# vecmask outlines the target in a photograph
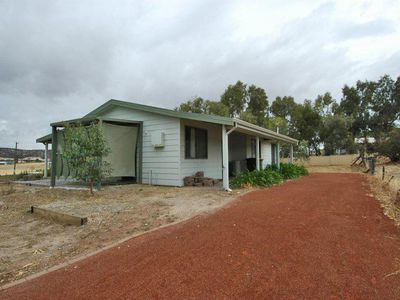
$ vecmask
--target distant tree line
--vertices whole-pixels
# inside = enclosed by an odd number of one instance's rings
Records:
[[[400,77],[395,80],[388,75],[384,75],[378,81],[357,81],[354,86],[345,85],[342,89],[342,97],[340,102],[336,101],[329,92],[318,96],[313,100],[306,99],[301,103],[297,103],[292,96],[278,96],[270,104],[266,91],[262,88],[255,85],[248,85],[240,81],[227,87],[218,101],[214,100],[206,100],[200,97],[196,97],[180,105],[176,110],[188,112],[201,113],[231,117],[237,117],[245,121],[273,130],[279,127],[280,133],[289,135],[301,141],[301,146],[317,155],[321,155],[320,145],[323,145],[325,155],[330,155],[340,151],[348,153],[354,153],[358,151],[362,153],[378,152],[388,156],[393,160],[400,160],[399,141],[392,140],[400,135],[398,124],[400,116]],[[368,143],[368,138],[375,138],[376,143],[372,145]],[[362,146],[355,143],[356,138],[361,138]]]

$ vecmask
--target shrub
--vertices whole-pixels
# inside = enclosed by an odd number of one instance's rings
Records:
[[[111,166],[109,162],[103,160],[111,151],[99,125],[94,123],[88,126],[84,126],[80,124],[76,125],[66,125],[65,130],[64,147],[64,151],[63,155],[70,169],[75,170],[73,177],[76,179],[85,181],[89,184],[90,192],[93,196],[93,187],[94,183],[99,183],[105,177],[111,174]]]
[[[308,171],[305,167],[291,164],[280,163],[280,169],[275,165],[271,165],[267,166],[264,170],[255,170],[250,172],[248,171],[241,173],[234,178],[231,182],[232,187],[237,188],[247,186],[266,187],[270,187],[274,185],[278,184],[288,179],[299,178],[297,177],[308,175]]]
[[[264,170],[255,170],[250,172],[248,171],[241,173],[232,180],[231,183],[232,187],[239,188],[248,185],[252,186],[265,187],[270,187],[280,183],[284,180],[281,174],[275,171],[268,169]]]
[[[289,179],[298,178],[298,177],[308,175],[308,171],[307,170],[304,166],[299,166],[294,164],[290,164],[282,163],[281,162],[279,171],[283,178],[285,179]]]

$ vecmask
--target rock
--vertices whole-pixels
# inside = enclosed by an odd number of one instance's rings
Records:
[[[213,184],[215,185],[219,184],[220,180],[218,179],[213,179]]]
[[[202,171],[197,172],[195,173],[195,177],[204,177],[204,172]]]
[[[184,185],[187,186],[193,186],[193,185],[195,181],[194,177],[192,176],[188,176],[184,178]]]
[[[213,185],[213,180],[205,180],[204,182],[203,180],[203,185],[206,186],[213,186],[214,184]]]

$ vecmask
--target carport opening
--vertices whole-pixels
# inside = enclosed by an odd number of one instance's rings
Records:
[[[105,139],[106,139],[111,151],[109,155],[104,159],[111,163],[112,171],[110,176],[103,181],[104,184],[113,184],[134,183],[138,182],[138,175],[140,171],[139,152],[139,139],[140,125],[138,124],[109,121],[103,121],[102,125]]]

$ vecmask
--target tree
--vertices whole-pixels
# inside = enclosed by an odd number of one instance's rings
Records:
[[[388,135],[385,139],[382,139],[378,145],[377,144],[376,150],[379,154],[387,157],[391,159],[391,161],[396,162],[400,161],[400,128],[394,128]]]
[[[180,106],[175,108],[175,110],[179,111],[196,113],[200,113],[213,115],[224,116],[228,117],[229,115],[229,109],[223,103],[216,101],[206,100],[202,99],[204,98],[198,97],[193,98],[193,99],[181,104]]]
[[[263,126],[271,130],[276,131],[278,127],[279,128],[279,132],[283,134],[288,134],[289,132],[289,126],[287,120],[281,117],[274,116],[267,119],[266,119]]]
[[[294,152],[294,157],[296,161],[305,161],[309,160],[310,155],[309,154],[309,149],[308,142],[303,140],[301,140],[297,146],[295,151]]]
[[[206,103],[203,98],[199,97],[194,97],[194,98],[186,102],[181,104],[179,107],[175,108],[175,110],[179,111],[197,113],[205,113],[206,107]]]
[[[368,138],[371,132],[371,113],[370,108],[376,84],[375,82],[367,81],[357,81],[356,86],[352,87],[345,85],[342,90],[343,94],[343,97],[338,110],[340,114],[342,113],[353,120],[349,129],[352,135],[353,140],[357,137],[364,137],[364,149],[361,153],[366,153],[368,148]]]
[[[248,101],[247,96],[247,88],[246,84],[242,83],[241,81],[237,81],[234,85],[229,85],[228,87],[221,96],[221,102],[229,108],[229,115],[232,117],[238,117],[242,111],[244,111]]]
[[[368,137],[373,136],[379,145],[381,139],[386,136],[395,125],[400,116],[400,78],[395,81],[389,76],[384,74],[377,82],[371,81],[358,81],[354,87],[349,87],[346,85],[343,89],[343,97],[339,107],[338,111],[352,118],[353,120],[350,130],[354,138],[361,137],[364,139],[364,148],[363,152],[367,152],[369,148],[368,143]]]
[[[351,119],[342,115],[333,115],[331,116],[326,116],[323,118],[322,125],[320,132],[320,138],[324,145],[325,155],[330,155],[335,154],[335,151],[344,149],[351,153],[355,152],[355,148],[354,141],[351,134],[348,129],[351,125]]]
[[[220,116],[229,117],[229,108],[225,105],[222,103],[218,101],[213,101],[207,100],[205,104],[205,111],[204,113],[212,115],[216,115]]]
[[[293,131],[291,134],[300,140],[304,140],[308,142],[309,147],[312,147],[317,155],[321,154],[320,153],[320,140],[319,133],[321,126],[322,121],[320,116],[314,109],[310,100],[305,100],[302,105],[297,105],[294,110],[292,116],[292,121]]]
[[[400,97],[396,93],[396,82],[388,75],[383,75],[378,81],[375,86],[375,89],[372,96],[370,106],[371,113],[370,122],[370,127],[373,134],[375,138],[378,143],[382,137],[388,134],[394,126],[395,121],[398,120],[400,112]],[[397,79],[397,85],[399,85],[399,79]]]
[[[247,122],[254,124],[258,123],[257,122],[257,117],[252,114],[251,112],[245,111],[240,113],[239,118],[240,119]]]
[[[322,116],[332,115],[333,108],[332,108],[336,102],[332,97],[330,93],[328,92],[323,95],[318,95],[314,103],[314,108],[318,113],[321,117]]]
[[[295,101],[293,97],[289,96],[280,97],[278,96],[272,103],[270,108],[271,112],[274,116],[282,118],[288,120],[286,121],[290,121],[291,114],[292,114],[295,108],[298,104]]]
[[[89,186],[91,195],[93,195],[93,183],[100,183],[103,178],[111,173],[111,166],[109,162],[104,161],[104,157],[110,153],[110,150],[106,142],[99,124],[94,123],[88,126],[84,126],[80,124],[76,125],[66,125],[64,142],[63,157],[66,161],[68,166],[72,172],[74,178],[76,179],[85,181]]]
[[[263,126],[268,113],[268,108],[269,104],[267,98],[268,100],[265,90],[261,88],[254,85],[250,85],[247,92],[248,94],[248,99],[249,97],[248,106],[246,110],[246,111],[252,114],[256,118],[255,123],[256,124],[260,126]]]

